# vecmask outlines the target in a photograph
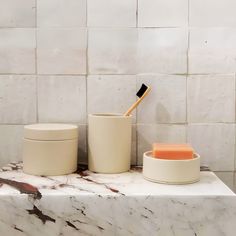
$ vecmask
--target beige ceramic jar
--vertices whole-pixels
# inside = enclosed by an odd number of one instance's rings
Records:
[[[34,175],[62,175],[71,173],[77,170],[77,158],[78,136],[78,127],[74,125],[60,124],[34,124],[32,125],[26,125],[24,128],[24,135],[23,158],[23,172]]]
[[[88,122],[88,148],[89,170],[100,173],[116,173],[125,172],[130,169],[131,153],[131,143],[132,121],[132,116],[124,116],[121,114],[95,114],[89,115]]]

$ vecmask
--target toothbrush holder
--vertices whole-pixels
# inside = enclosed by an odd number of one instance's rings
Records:
[[[119,173],[128,171],[130,169],[131,155],[131,144],[132,122],[132,116],[124,116],[121,114],[105,113],[107,114],[90,114],[88,118],[88,158],[89,170],[94,172],[103,173]]]

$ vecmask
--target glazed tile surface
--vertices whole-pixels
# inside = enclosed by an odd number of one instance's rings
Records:
[[[149,182],[142,178],[141,169],[136,168],[126,173],[109,175],[97,174],[81,169],[72,175],[50,177],[25,175],[22,171],[22,163],[12,163],[2,168],[0,174],[0,235],[8,236],[33,236],[46,235],[50,236],[77,235],[119,235],[123,236],[134,235],[157,235],[164,236],[179,235],[184,236],[235,235],[236,225],[236,195],[228,188],[210,171],[202,171],[200,182],[188,185],[165,185]]]

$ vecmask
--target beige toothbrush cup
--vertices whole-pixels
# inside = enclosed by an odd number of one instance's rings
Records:
[[[103,173],[119,173],[128,171],[130,169],[131,155],[131,144],[132,122],[132,116],[124,116],[121,114],[90,114],[88,118],[88,152],[89,170],[94,172]]]

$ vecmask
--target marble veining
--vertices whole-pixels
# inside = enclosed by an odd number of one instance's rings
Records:
[[[12,163],[0,170],[0,235],[9,236],[44,236],[105,235],[110,236],[114,235],[123,236],[135,235],[186,236],[206,236],[211,235],[218,236],[234,236],[236,231],[236,195],[221,181],[211,172],[205,169],[201,173],[201,180],[197,183],[186,185],[166,185],[149,182],[142,178],[141,169],[136,167],[125,173],[109,175],[92,173],[81,166],[77,172],[70,175],[49,177],[45,176],[33,176],[22,173],[22,163]]]

